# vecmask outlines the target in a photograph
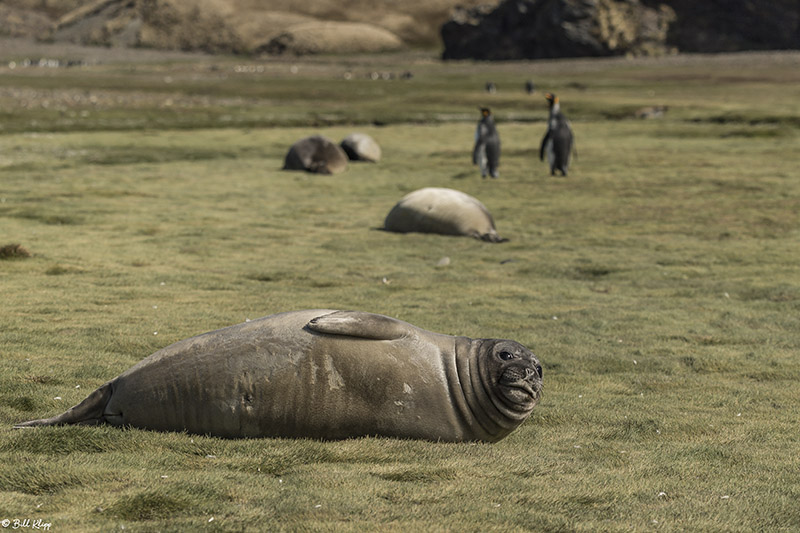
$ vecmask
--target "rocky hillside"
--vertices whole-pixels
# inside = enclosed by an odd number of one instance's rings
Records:
[[[747,0],[505,0],[498,5],[459,8],[441,30],[445,59],[467,59],[503,60],[626,55],[656,55],[678,51],[699,52],[726,52],[746,50],[800,49],[800,3],[796,0],[774,0],[770,2],[755,2]]]
[[[683,51],[712,53],[750,50],[800,49],[800,3],[796,0],[775,0],[763,1],[741,0],[642,0],[649,4],[663,3],[668,5],[677,13],[675,23],[671,24],[668,32],[667,43]]]
[[[145,0],[1,0],[0,5],[0,36],[19,37],[31,36],[48,41],[126,47],[142,47],[171,50],[199,50],[214,53],[294,53],[367,52],[398,49],[407,46],[439,46],[439,28],[449,17],[455,4],[475,6],[488,0],[353,0],[346,2],[335,0]]]
[[[531,59],[620,55],[630,52],[642,55],[667,53],[666,36],[670,24],[675,18],[675,12],[664,6],[653,8],[644,6],[636,0],[605,0],[583,1],[557,0],[508,0],[497,6],[481,6],[474,8],[459,8],[441,30],[445,47],[443,55],[444,59],[464,59],[469,58],[491,60]]]
[[[677,51],[698,52],[725,52],[745,50],[800,49],[800,2],[796,0],[451,0],[274,0],[49,0],[0,0],[0,37],[33,37],[50,42],[224,53],[271,54],[346,53],[389,51],[411,46],[437,47],[444,43],[443,58],[492,60],[663,54]]]

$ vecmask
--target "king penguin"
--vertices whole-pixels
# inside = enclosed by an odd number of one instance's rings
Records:
[[[493,178],[497,178],[500,154],[500,140],[490,108],[480,108],[482,117],[477,126],[475,137],[475,144],[473,152],[473,164],[479,165],[483,179],[489,174]]]
[[[573,134],[569,122],[560,110],[559,98],[551,93],[546,93],[545,98],[549,104],[549,112],[548,127],[540,148],[540,160],[543,160],[546,152],[552,176],[558,169],[563,176],[567,176],[573,145]]]

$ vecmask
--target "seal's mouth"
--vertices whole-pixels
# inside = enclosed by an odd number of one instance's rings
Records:
[[[499,382],[508,399],[517,404],[530,405],[534,405],[539,399],[541,388],[541,380],[535,370],[529,368],[519,367],[510,367],[505,370],[501,376]]]
[[[538,400],[539,393],[538,388],[534,386],[526,381],[520,381],[513,383],[503,383],[508,392],[516,396],[521,396],[526,401],[534,400],[533,401]],[[518,403],[524,403],[523,401]]]

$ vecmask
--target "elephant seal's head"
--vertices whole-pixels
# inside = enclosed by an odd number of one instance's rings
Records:
[[[484,339],[479,350],[478,365],[482,385],[499,409],[503,407],[514,412],[527,416],[540,400],[542,389],[542,367],[537,357],[526,347],[515,341],[500,339]]]

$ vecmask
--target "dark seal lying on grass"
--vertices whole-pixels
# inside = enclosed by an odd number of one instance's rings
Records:
[[[277,314],[183,340],[158,351],[93,392],[87,399],[59,416],[18,424],[15,428],[68,424],[108,424],[164,431],[180,431],[224,437],[284,437],[334,439],[364,436],[379,436],[449,441],[499,441],[527,419],[542,392],[542,367],[534,354],[514,340],[476,339],[433,333],[388,316],[352,311],[308,310]]]
[[[347,154],[343,151],[341,147],[328,138],[321,135],[314,135],[299,140],[293,144],[285,157],[283,170],[302,170],[315,173],[326,174],[336,174],[345,170],[348,160]]]
[[[485,206],[475,198],[460,191],[447,188],[436,188],[432,187],[417,190],[406,195],[389,212],[384,222],[384,230],[402,233],[416,232],[468,236],[490,242],[504,242],[508,239],[501,238],[496,231],[493,217]]]

